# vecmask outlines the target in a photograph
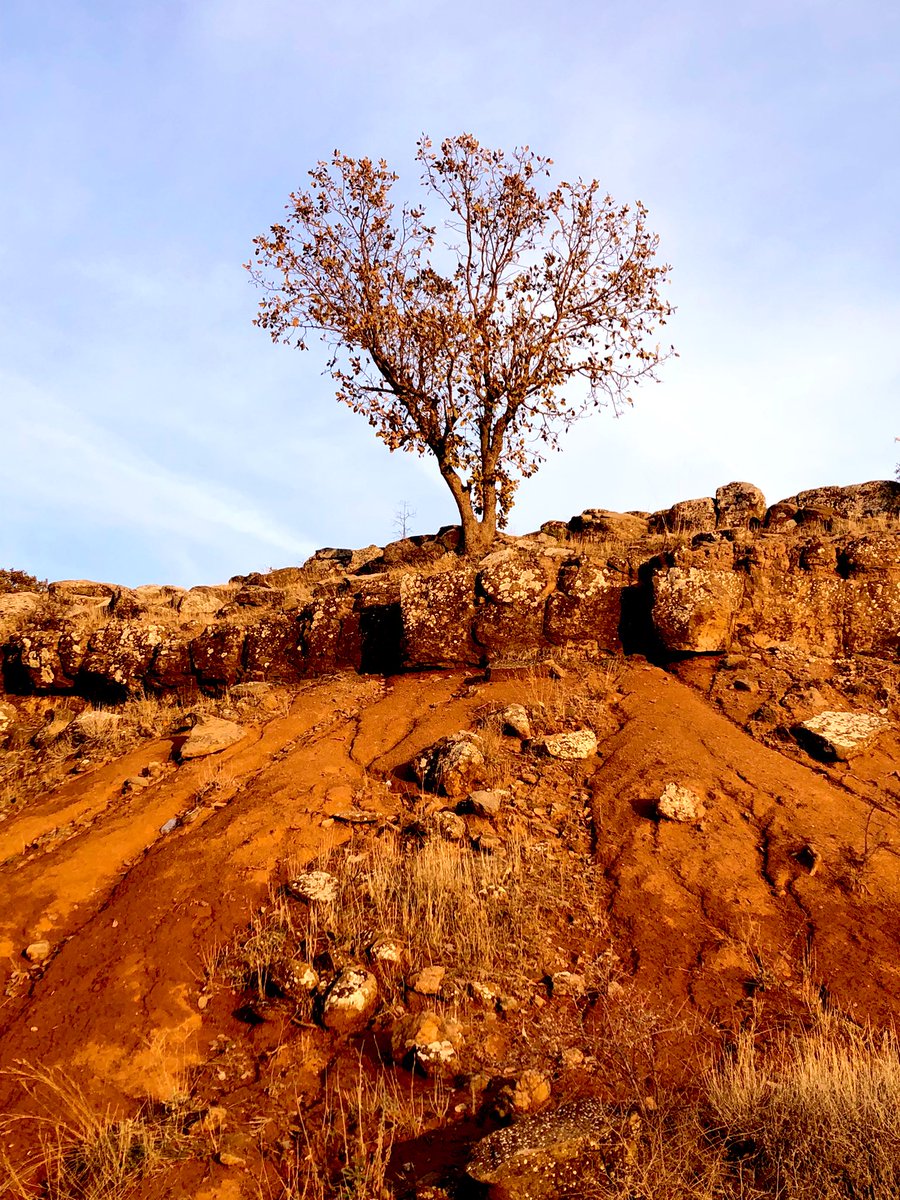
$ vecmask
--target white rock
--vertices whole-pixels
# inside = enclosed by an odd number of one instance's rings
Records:
[[[597,753],[597,738],[593,731],[588,729],[583,729],[576,731],[568,732],[551,735],[546,738],[544,744],[547,753],[554,757],[562,759],[586,759]]]
[[[700,820],[705,814],[706,810],[699,796],[690,789],[670,782],[664,789],[657,803],[657,812],[659,816],[680,823],[691,823]]]
[[[374,975],[362,968],[350,967],[340,972],[328,992],[323,1007],[323,1024],[337,1033],[354,1033],[364,1028],[373,1014],[378,1002],[378,984]]]
[[[809,743],[812,749],[818,756],[845,761],[866,749],[890,724],[886,719],[872,714],[835,711],[825,711],[800,725],[801,738]]]
[[[336,900],[338,893],[338,879],[327,871],[318,870],[302,873],[287,882],[287,890],[297,898],[310,902],[332,903]]]
[[[24,952],[26,959],[32,963],[38,963],[43,961],[49,957],[52,948],[50,942],[45,940],[41,940],[30,944],[26,948]]]

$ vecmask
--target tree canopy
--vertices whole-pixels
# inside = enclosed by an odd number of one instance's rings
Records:
[[[264,292],[255,321],[275,340],[306,349],[309,335],[318,335],[330,349],[328,369],[338,385],[337,398],[365,417],[389,448],[432,454],[459,510],[466,552],[483,553],[509,515],[518,481],[533,475],[562,432],[592,408],[609,403],[618,413],[636,383],[655,376],[655,367],[672,352],[652,340],[673,309],[660,293],[671,267],[656,261],[658,237],[647,229],[647,211],[641,203],[617,205],[596,180],[550,183],[552,161],[522,146],[509,153],[484,147],[469,133],[442,141],[439,152],[425,136],[416,148],[427,205],[393,204],[391,190],[399,177],[384,162],[337,153],[309,171],[311,186],[290,196],[285,220],[254,240],[254,258],[245,265]]]

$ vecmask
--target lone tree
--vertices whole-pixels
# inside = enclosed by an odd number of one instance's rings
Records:
[[[618,414],[634,384],[654,376],[656,365],[671,353],[650,341],[673,309],[659,294],[671,267],[654,262],[659,238],[647,229],[644,205],[617,206],[596,181],[548,184],[552,162],[523,146],[509,154],[481,146],[472,135],[463,134],[442,142],[439,153],[424,136],[416,147],[424,192],[446,210],[440,227],[427,221],[425,207],[392,204],[391,189],[398,177],[383,160],[354,159],[338,152],[310,171],[311,188],[290,195],[286,220],[254,240],[254,259],[245,266],[265,293],[254,323],[279,340],[306,349],[308,336],[317,333],[330,349],[328,369],[338,385],[337,399],[364,415],[389,448],[432,454],[458,508],[465,554],[483,555],[507,519],[518,482],[537,471],[546,449],[557,447],[560,433],[591,409],[610,402]]]

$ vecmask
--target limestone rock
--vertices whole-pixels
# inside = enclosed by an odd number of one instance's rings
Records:
[[[706,811],[701,799],[693,790],[671,782],[665,787],[657,803],[657,812],[660,817],[679,823],[692,823],[702,819]]]
[[[636,1161],[640,1121],[636,1113],[623,1117],[596,1100],[590,1099],[568,1104],[555,1111],[527,1117],[509,1127],[492,1133],[478,1143],[467,1167],[470,1177],[488,1186],[490,1200],[553,1200],[557,1197],[585,1194],[600,1182],[615,1184],[624,1179],[630,1166]]]
[[[245,736],[245,730],[240,724],[215,717],[210,717],[194,725],[179,752],[180,758],[184,761],[209,755],[220,752],[237,743]]]
[[[343,1035],[358,1032],[366,1026],[373,1015],[378,1003],[378,984],[374,975],[360,967],[348,967],[341,971],[329,989],[324,1001],[322,1019],[325,1027]]]
[[[458,1052],[463,1042],[461,1026],[455,1021],[430,1010],[401,1018],[394,1026],[391,1036],[391,1050],[394,1061],[408,1068],[419,1067],[426,1075],[435,1076],[452,1071],[456,1067]]]
[[[481,737],[469,731],[461,731],[438,741],[424,751],[413,761],[413,771],[426,790],[435,793],[441,793],[449,797],[460,797],[468,793],[484,776],[486,765]]]
[[[556,758],[570,760],[586,759],[597,753],[597,738],[593,731],[588,729],[560,733],[548,736],[544,741],[544,748],[549,755]]]
[[[835,711],[824,711],[811,719],[801,723],[796,730],[797,735],[816,757],[832,760],[845,761],[867,749],[881,733],[889,727],[889,722],[883,718],[872,714]]]
[[[333,903],[337,898],[339,888],[337,878],[330,873],[322,870],[301,873],[290,880],[285,886],[291,895],[308,902],[317,903]]]

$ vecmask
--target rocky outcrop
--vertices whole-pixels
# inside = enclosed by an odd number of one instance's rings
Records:
[[[735,481],[717,489],[714,497],[685,501],[652,515],[589,509],[568,523],[550,522],[531,537],[501,539],[497,550],[476,565],[452,554],[453,530],[360,551],[322,549],[303,566],[239,577],[217,587],[125,589],[81,580],[52,583],[46,591],[0,595],[0,663],[7,693],[71,693],[112,703],[147,690],[220,694],[242,682],[294,683],[304,678],[342,670],[383,673],[450,667],[515,669],[539,662],[567,644],[604,654],[639,651],[654,657],[764,650],[781,642],[832,656],[866,654],[895,659],[900,651],[900,482],[876,481],[851,487],[812,489],[769,507],[754,485]]]

